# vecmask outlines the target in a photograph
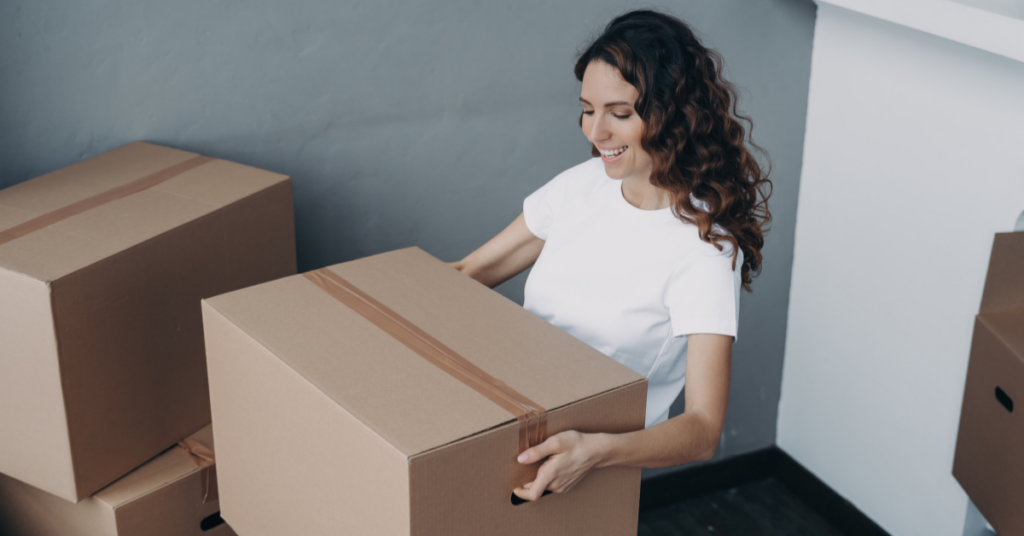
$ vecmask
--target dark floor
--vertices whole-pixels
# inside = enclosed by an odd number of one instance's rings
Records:
[[[638,536],[839,536],[843,535],[803,503],[781,483],[773,478],[683,501],[664,508],[640,514]]]

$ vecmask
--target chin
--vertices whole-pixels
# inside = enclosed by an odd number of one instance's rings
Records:
[[[625,168],[621,166],[614,165],[608,166],[610,165],[604,164],[605,170],[607,176],[613,179],[622,179],[628,176],[630,170]]]

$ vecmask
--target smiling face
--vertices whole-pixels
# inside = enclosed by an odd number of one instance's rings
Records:
[[[647,179],[651,174],[652,158],[640,147],[644,123],[633,107],[639,94],[637,90],[623,79],[617,69],[602,61],[592,61],[584,71],[580,101],[584,109],[581,121],[583,132],[599,151],[608,176],[617,179],[634,177]]]

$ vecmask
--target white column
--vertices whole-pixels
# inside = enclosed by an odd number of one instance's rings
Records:
[[[994,232],[1012,231],[1024,204],[1024,64],[1012,58],[1013,47],[995,50],[951,40],[933,27],[916,29],[820,1],[813,56],[778,428],[778,445],[893,535],[961,536],[968,503],[951,470],[973,323],[978,309]],[[893,5],[926,4],[920,1],[889,0]]]

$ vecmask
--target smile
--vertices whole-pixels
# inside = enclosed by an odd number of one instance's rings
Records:
[[[614,149],[606,150],[598,148],[598,150],[602,156],[602,160],[606,163],[611,163],[616,161],[620,159],[622,155],[629,146],[624,146]]]

